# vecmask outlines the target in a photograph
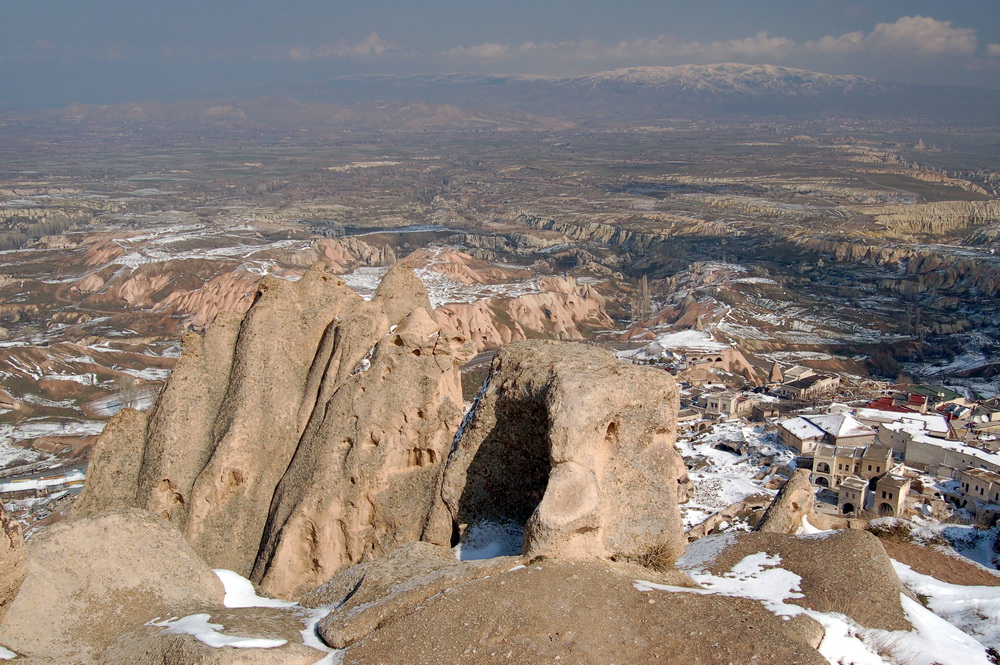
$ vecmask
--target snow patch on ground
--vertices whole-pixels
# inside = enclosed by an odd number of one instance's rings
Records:
[[[296,606],[296,602],[258,596],[253,585],[250,581],[231,570],[221,569],[213,569],[214,573],[218,576],[225,589],[224,606],[228,608],[273,607],[284,608]]]
[[[4,647],[0,646],[0,660],[11,660],[17,657],[17,654]]]
[[[1000,587],[986,586],[961,586],[940,581],[933,577],[917,573],[905,564],[892,560],[897,574],[904,585],[915,593],[926,597],[928,608],[936,614],[967,633],[975,637],[985,645],[1000,649]]]
[[[223,584],[225,591],[224,606],[230,608],[268,607],[294,610],[302,616],[305,626],[300,633],[304,645],[328,654],[312,665],[338,665],[342,660],[343,650],[332,649],[320,640],[316,629],[319,622],[335,607],[331,605],[314,608],[303,608],[296,602],[258,596],[251,582],[233,571],[222,569],[212,569]]]
[[[463,535],[460,543],[453,548],[456,558],[463,561],[486,559],[504,556],[513,556],[522,553],[524,535],[522,525],[512,522],[502,524],[491,522],[481,522],[469,526]]]
[[[209,623],[210,615],[202,613],[178,618],[176,617],[162,621],[152,620],[145,625],[163,627],[166,632],[177,634],[189,634],[210,647],[219,648],[228,646],[238,648],[273,648],[282,646],[288,642],[284,640],[239,637],[226,635],[220,632],[223,628],[222,624]]]
[[[848,663],[855,665],[891,665],[903,662],[915,665],[951,664],[960,665],[990,665],[983,644],[901,593],[901,604],[915,630],[911,631],[887,631],[864,628],[842,614],[817,612],[786,602],[800,597],[800,576],[779,567],[780,557],[759,552],[743,558],[728,573],[718,575],[702,570],[688,570],[689,576],[705,588],[693,590],[656,584],[638,579],[633,585],[641,592],[660,591],[722,595],[756,600],[776,615],[787,619],[805,613],[823,625],[825,634],[818,651],[833,665]],[[887,660],[880,653],[890,655]]]

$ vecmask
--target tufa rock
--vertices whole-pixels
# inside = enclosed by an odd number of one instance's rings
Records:
[[[438,499],[437,489],[452,440],[463,416],[459,365],[471,356],[462,338],[447,336],[433,319],[427,306],[403,307],[410,312],[389,334],[385,314],[398,304],[382,302],[378,293],[365,314],[344,322],[335,338],[327,368],[319,386],[319,399],[298,448],[274,495],[260,551],[251,578],[270,593],[284,597],[295,597],[353,563],[380,556],[397,545],[430,537],[429,515]],[[436,540],[446,543],[450,533],[443,533]]]
[[[442,487],[442,497],[454,523],[459,526],[485,521],[525,524],[524,555],[573,558],[642,557],[654,551],[660,563],[670,563],[683,549],[685,541],[677,504],[687,498],[688,480],[682,458],[673,446],[678,394],[672,378],[665,372],[620,363],[611,353],[584,345],[535,341],[509,345],[496,354],[486,388],[467,417],[450,458]]]
[[[122,415],[107,434],[77,515],[85,515],[109,506],[130,505],[153,511],[173,523],[208,563],[251,577],[272,594],[290,597],[316,585],[347,566],[424,536],[437,497],[441,471],[462,413],[459,366],[472,355],[463,338],[445,334],[434,319],[424,286],[408,267],[390,269],[370,303],[320,266],[313,266],[296,283],[268,276],[262,281],[247,315],[221,314],[205,334],[185,336],[183,352],[147,424],[136,416]],[[451,529],[443,528],[436,539],[447,543]]]
[[[106,512],[54,525],[32,538],[28,546],[28,573],[0,628],[0,643],[34,660],[70,663],[98,662],[98,654],[121,634],[160,616],[176,616],[178,609],[205,604],[222,605],[223,589],[221,582],[171,525],[144,510],[126,509]]]
[[[815,494],[810,482],[810,471],[806,469],[797,469],[783,486],[756,526],[755,531],[774,533],[794,534],[803,526],[803,519],[807,518],[813,514],[815,505]]]
[[[27,561],[24,543],[19,523],[11,517],[0,502],[0,622],[2,622],[9,606],[14,599],[28,571]]]

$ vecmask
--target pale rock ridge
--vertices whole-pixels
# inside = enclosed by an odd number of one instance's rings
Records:
[[[9,606],[14,599],[28,571],[24,542],[19,523],[8,514],[0,503],[0,622],[2,622]]]
[[[472,340],[480,351],[500,347],[511,342],[541,337],[563,340],[584,340],[583,330],[609,328],[614,324],[604,309],[605,299],[590,285],[580,284],[573,278],[551,276],[538,279],[541,292],[523,295],[516,298],[493,298],[467,303],[448,303],[435,310],[443,325]]]
[[[485,390],[464,423],[447,466],[441,494],[454,523],[460,527],[482,521],[515,522],[525,525],[524,554],[573,558],[603,558],[638,555],[656,550],[665,561],[678,557],[685,544],[677,503],[686,500],[689,486],[684,462],[674,446],[678,392],[672,378],[665,372],[623,364],[606,351],[582,345],[532,341],[508,345],[497,354]]]

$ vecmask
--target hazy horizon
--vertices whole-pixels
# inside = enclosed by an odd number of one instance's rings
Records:
[[[697,6],[673,1],[625,0],[616,4],[554,0],[541,6],[520,0],[499,5],[480,1],[432,0],[418,7],[380,0],[360,6],[329,0],[292,0],[279,6],[254,0],[178,0],[168,4],[138,5],[117,0],[94,0],[85,4],[65,0],[10,2],[0,26],[0,108],[60,107],[70,103],[109,104],[129,101],[262,96],[305,90],[312,84],[349,75],[384,74],[486,73],[570,76],[626,67],[736,62],[777,65],[833,74],[850,74],[897,82],[1000,88],[1000,15],[994,0],[971,0],[952,6],[926,0],[882,0],[878,3],[824,0],[769,2],[765,8],[737,0],[710,0]]]

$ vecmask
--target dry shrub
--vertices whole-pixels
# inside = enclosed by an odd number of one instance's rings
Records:
[[[654,570],[663,571],[673,569],[676,558],[676,552],[668,543],[658,543],[638,552],[625,554],[616,557]]]

